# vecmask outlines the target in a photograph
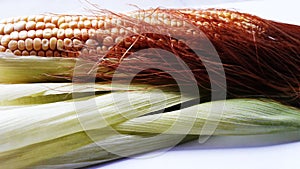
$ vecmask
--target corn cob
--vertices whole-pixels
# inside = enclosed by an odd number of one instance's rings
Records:
[[[83,46],[95,46],[97,49],[89,51],[85,50],[81,52],[90,52],[103,53],[122,40],[130,32],[138,33],[138,26],[132,23],[127,22],[115,16],[102,16],[98,17],[73,15],[37,15],[35,16],[19,17],[4,19],[0,20],[0,38],[1,42],[0,49],[1,52],[11,52],[19,56],[34,55],[50,57],[76,57]],[[170,13],[180,13],[186,16],[197,26],[205,28],[221,27],[225,23],[233,23],[238,27],[247,31],[251,29],[257,30],[260,29],[257,23],[253,22],[249,16],[235,12],[223,10],[187,10],[183,9],[181,10],[163,10],[154,13],[152,10],[139,12],[134,12],[129,14],[130,17],[143,21],[152,25],[163,25],[168,26],[168,29],[175,27],[182,27],[186,24],[184,19],[171,18]],[[129,47],[134,41],[127,39],[125,46]],[[214,36],[218,36],[216,33]]]
[[[173,52],[185,62],[192,71],[199,85],[203,88],[210,88],[210,84],[225,88],[224,84],[210,80],[205,67],[202,63],[202,59],[209,59],[212,53],[201,46],[187,46],[185,42],[191,42],[196,41],[200,38],[208,38],[214,46],[222,62],[226,75],[228,95],[232,97],[247,97],[266,96],[299,107],[299,86],[300,44],[300,31],[299,26],[286,24],[267,20],[248,14],[221,9],[194,10],[190,9],[157,9],[155,10],[143,10],[125,14],[114,14],[107,11],[100,11],[98,16],[62,15],[42,15],[5,19],[0,22],[0,36],[1,42],[0,51],[12,52],[16,55],[34,55],[52,57],[73,57],[86,56],[90,59],[100,60],[100,66],[106,67],[104,72],[98,72],[97,77],[106,80],[112,78],[113,72],[118,66],[121,60],[127,56],[139,50],[147,48],[161,48]],[[144,76],[140,78],[147,83],[160,83],[169,76],[160,73],[161,78],[151,77],[156,72],[150,71]],[[132,60],[130,69],[125,69],[124,72],[143,66]],[[149,59],[148,61],[163,67],[168,63]],[[203,56],[198,56],[191,52],[190,47],[202,52]],[[170,38],[155,33],[161,31],[170,34]],[[199,28],[204,33],[205,37],[199,34],[195,28]],[[172,38],[173,34],[182,39]],[[212,62],[210,66],[221,64]],[[179,72],[183,70],[172,70]]]
[[[45,16],[40,15],[38,16],[31,16],[27,17],[6,19],[1,21],[0,29],[1,39],[0,51],[12,52],[16,55],[34,55],[52,57],[58,57],[63,56],[74,57],[78,53],[70,51],[65,53],[65,50],[70,49],[76,49],[77,51],[81,49],[84,43],[88,44],[94,42],[90,40],[91,34],[95,34],[95,30],[104,26],[103,21],[98,18],[94,17],[76,16]],[[105,46],[109,38],[110,41],[109,37],[105,39]],[[103,49],[98,48],[98,51],[106,48],[104,46]]]

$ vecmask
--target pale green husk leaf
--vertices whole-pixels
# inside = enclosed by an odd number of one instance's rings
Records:
[[[277,133],[289,131],[297,131],[299,127],[299,110],[270,100],[248,99],[235,99],[224,101],[217,101],[199,104],[177,110],[171,110],[167,112],[159,112],[161,109],[196,99],[192,95],[180,95],[180,93],[169,88],[156,88],[151,86],[139,85],[125,86],[119,85],[113,88],[110,84],[80,84],[62,83],[58,84],[52,83],[41,83],[39,84],[21,84],[1,85],[0,89],[2,93],[0,111],[1,116],[0,121],[0,168],[60,168],[64,167],[73,168],[96,164],[126,156],[130,156],[163,148],[172,147],[187,135],[187,139],[196,139],[200,133],[202,127],[207,120],[215,122],[218,126],[213,135],[248,135]],[[207,119],[212,106],[225,105],[221,112],[213,112],[222,115],[220,120],[215,115]]]

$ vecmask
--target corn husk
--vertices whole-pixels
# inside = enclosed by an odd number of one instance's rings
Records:
[[[65,81],[67,77],[71,76],[74,70],[76,63],[77,59],[71,58],[65,58],[53,57],[49,58],[45,57],[29,56],[23,57],[25,56],[16,56],[10,53],[1,53],[0,58],[0,83],[20,83],[37,82],[60,81]]]
[[[33,165],[44,160],[50,159],[87,145],[93,142],[85,132],[96,130],[101,133],[100,141],[114,136],[113,132],[105,132],[107,127],[117,123],[155,111],[159,110],[163,107],[168,107],[182,102],[179,94],[175,92],[163,92],[166,100],[162,103],[161,91],[153,90],[145,91],[143,86],[135,89],[124,89],[118,88],[112,93],[104,93],[110,88],[106,85],[98,85],[97,92],[103,91],[105,92],[97,95],[88,95],[91,91],[87,89],[85,84],[82,88],[86,88],[81,94],[82,97],[58,102],[53,99],[48,103],[39,101],[51,97],[56,98],[57,95],[59,100],[62,94],[70,94],[71,83],[68,90],[66,84],[56,84],[48,85],[48,89],[42,88],[47,84],[28,84],[28,86],[24,84],[18,87],[23,86],[23,90],[27,88],[28,92],[23,91],[23,95],[9,99],[7,96],[1,104],[5,107],[1,112],[0,124],[1,132],[0,148],[1,152],[0,159],[2,167],[14,165],[14,168],[21,168]],[[116,104],[114,98],[119,98],[126,97],[126,93],[130,93],[131,106],[128,105],[126,100],[118,102],[118,110],[116,110]],[[8,85],[3,85],[3,94],[13,90],[7,90]],[[140,98],[140,96],[146,97],[147,93],[151,95],[152,100],[144,99]],[[87,128],[84,128],[77,117],[85,121]],[[183,101],[188,101],[192,98],[183,98]],[[19,158],[10,158],[15,155],[21,156]],[[47,154],[47,156],[37,156],[37,154]],[[132,111],[132,106],[138,111]],[[17,87],[14,85],[9,85],[9,87]],[[58,147],[66,147],[63,149]],[[8,106],[13,104],[13,107]]]
[[[87,166],[164,148],[172,147],[181,142],[192,139],[197,139],[203,126],[206,121],[217,122],[218,126],[213,135],[253,135],[294,131],[299,129],[299,110],[270,100],[248,99],[235,99],[224,101],[217,101],[199,104],[176,110],[171,109],[167,112],[160,111],[161,109],[188,102],[196,98],[191,95],[182,95],[177,91],[173,91],[168,88],[156,88],[152,86],[140,85],[123,86],[119,85],[113,87],[109,84],[92,84],[50,83],[40,83],[36,84],[22,84],[0,85],[1,100],[0,137],[0,168],[74,168]],[[222,112],[222,118],[218,121],[217,116],[208,116],[212,106],[225,105]]]

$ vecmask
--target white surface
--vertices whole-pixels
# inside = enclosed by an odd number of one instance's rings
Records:
[[[274,144],[287,142],[300,139],[299,133],[290,133],[285,135],[275,136],[245,137],[219,137],[213,138],[203,145],[195,143],[176,148],[166,153],[152,158],[134,159],[125,159],[106,164],[97,168],[106,169],[137,169],[141,168],[145,169],[156,168],[156,169],[165,168],[179,169],[184,168],[225,169],[263,169],[267,168],[278,169],[297,169],[300,165],[300,160],[298,160],[300,151],[300,142],[290,143],[268,146]],[[192,7],[197,8],[216,7],[233,9],[254,14],[265,18],[300,25],[299,0],[270,0],[244,1],[234,2],[223,4],[221,0],[203,0],[199,1],[191,0],[150,0],[142,1],[134,0],[130,1],[102,0],[89,0],[93,3],[97,3],[99,7],[108,9],[117,12],[121,12],[133,10],[137,8],[127,4],[134,4],[141,8],[172,7]],[[0,13],[0,18],[23,15],[46,13],[78,13],[87,12],[83,7],[90,8],[87,2],[75,0],[25,0],[27,1],[13,0],[7,1],[2,0],[0,3],[1,8]]]

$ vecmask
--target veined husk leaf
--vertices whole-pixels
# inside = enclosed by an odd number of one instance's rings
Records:
[[[5,168],[7,167],[22,168],[31,166],[42,161],[57,157],[73,151],[89,144],[93,142],[85,132],[96,130],[101,134],[97,139],[102,140],[114,136],[114,133],[110,131],[105,133],[107,127],[117,123],[123,122],[129,119],[160,110],[195,98],[189,97],[182,98],[176,91],[164,91],[162,96],[161,90],[151,89],[145,90],[145,86],[141,87],[134,87],[122,90],[122,87],[112,92],[93,96],[83,97],[78,100],[77,98],[72,100],[55,102],[51,103],[34,105],[36,102],[30,106],[26,105],[24,106],[20,105],[14,106],[10,109],[9,106],[4,105],[5,108],[0,110],[1,117],[0,120],[0,151],[0,166]],[[37,94],[33,92],[29,95],[25,92],[26,97],[21,97],[21,100],[31,99],[30,96]],[[106,85],[100,86],[97,89],[107,89]],[[116,98],[124,98],[120,100],[116,104]],[[36,156],[41,153],[44,155]],[[151,101],[148,100],[151,95]],[[149,151],[155,148],[149,148]],[[126,98],[128,97],[130,104]],[[86,124],[83,127],[82,123]]]
[[[212,105],[216,106],[224,104],[224,100],[200,104],[178,110],[155,114],[158,110],[195,99],[194,96],[185,95],[181,96],[179,92],[168,90],[158,90],[154,87],[134,86],[130,89],[120,86],[117,91],[106,85],[97,84],[95,89],[84,85],[78,87],[77,93],[90,93],[94,91],[104,91],[111,90],[115,92],[103,93],[98,95],[75,98],[63,101],[59,100],[41,104],[37,101],[30,102],[26,105],[15,103],[13,107],[4,104],[0,110],[1,115],[0,122],[0,168],[76,168],[108,161],[123,157],[174,146],[177,140],[188,134],[188,139],[196,139],[206,121],[216,122],[218,126],[213,135],[243,135],[264,134],[299,130],[299,109],[292,108],[269,100],[247,99],[235,99],[225,101],[225,106],[222,113],[222,117],[219,122],[217,116],[208,116]],[[53,84],[46,87],[37,87],[36,91],[26,92],[19,96],[23,101],[37,95],[42,98],[45,96],[65,93],[73,94],[71,84]],[[28,86],[28,91],[39,85],[47,86],[49,84],[32,84]],[[15,97],[11,100],[21,99]],[[10,100],[8,96],[5,100]]]
[[[194,135],[205,134],[200,132],[206,120],[213,122],[218,126],[214,132],[214,135],[251,135],[275,133],[275,132],[296,131],[300,129],[300,110],[296,108],[283,105],[274,101],[265,99],[260,100],[256,99],[233,99],[231,100],[210,102],[197,105],[179,110],[160,114],[149,115],[132,119],[120,124],[114,127],[118,131],[127,133],[129,132],[152,133],[178,134],[187,134]],[[214,112],[217,113],[221,113],[222,117],[221,120],[211,112],[211,106],[221,105],[225,105],[222,112]],[[186,126],[193,123],[193,127],[186,133]],[[175,129],[172,128],[175,122],[180,126]],[[198,111],[196,117],[194,114],[195,106]],[[208,114],[212,114],[215,116],[212,116],[208,119]]]
[[[0,83],[19,83],[38,82],[61,81],[65,81],[66,77],[70,77],[73,73],[76,64],[77,58],[69,58],[49,57],[27,56],[16,56],[10,53],[1,53],[0,58]]]
[[[11,53],[0,52],[0,83],[11,84],[33,83],[50,82],[69,82],[73,80],[74,76],[80,80],[86,81],[86,80],[90,82],[91,78],[96,78],[97,74],[104,74],[110,77],[114,72],[106,67],[105,66],[97,65],[98,63],[85,58],[77,58],[55,57],[26,56],[17,56]],[[120,74],[120,77],[127,74]]]
[[[86,97],[90,96],[99,95],[107,93],[114,91],[135,91],[139,90],[142,91],[148,88],[154,88],[148,85],[131,85],[129,86],[120,84],[100,83],[82,83],[78,84],[74,83],[29,83],[27,84],[0,84],[0,106],[4,106],[31,105],[49,103],[61,101],[72,100],[76,98]]]
[[[174,142],[179,136],[177,135],[160,135],[156,137],[150,136],[147,137],[138,135],[114,134],[103,134],[103,139],[101,139],[95,143],[89,140],[88,136],[84,135],[84,133],[78,133],[67,136],[63,139],[52,140],[49,142],[45,142],[34,145],[37,147],[26,147],[13,152],[22,157],[15,159],[6,158],[0,166],[13,166],[16,168],[24,168],[24,166],[34,168],[76,168],[105,162],[124,157],[113,153],[119,153],[123,155],[127,155],[126,157],[143,153],[173,146]],[[108,145],[110,149],[103,149],[100,145],[107,147]],[[191,136],[188,140],[195,138],[195,136]],[[84,139],[80,142],[79,142],[80,139]]]
[[[66,134],[74,133],[83,130],[83,129],[78,120],[79,115],[81,119],[86,118],[91,127],[88,129],[103,128],[109,125],[122,122],[132,118],[136,117],[155,111],[159,110],[166,106],[167,107],[181,103],[180,96],[175,93],[177,92],[165,92],[164,94],[167,100],[163,101],[160,94],[155,93],[155,91],[151,91],[151,103],[146,96],[148,94],[144,91],[130,91],[130,100],[132,104],[128,105],[126,99],[116,104],[114,98],[115,97],[127,97],[127,93],[123,92],[116,92],[99,96],[95,96],[95,98],[87,98],[83,100],[71,102],[71,101],[58,102],[47,104],[14,108],[11,110],[8,109],[1,111],[0,126],[0,135],[8,136],[10,137],[1,137],[0,144],[0,149],[3,151],[10,150],[11,144],[14,147],[19,147],[28,145],[40,141],[45,141],[62,136]],[[103,116],[103,120],[101,124],[98,124],[99,120],[98,116]],[[30,136],[28,135],[34,136],[29,138],[28,143],[26,140],[26,136]],[[184,98],[185,102],[190,99]],[[83,106],[75,106],[77,105],[85,105]],[[42,138],[41,133],[44,133]],[[93,122],[95,123],[93,127]]]

